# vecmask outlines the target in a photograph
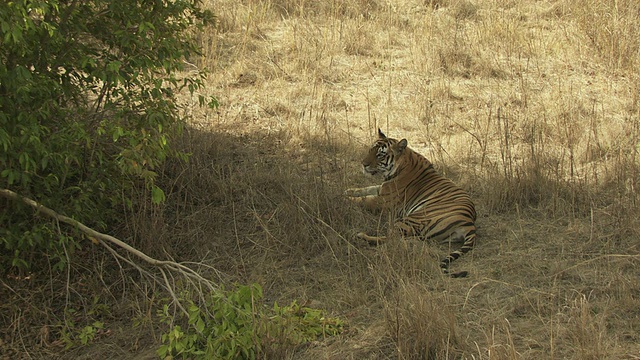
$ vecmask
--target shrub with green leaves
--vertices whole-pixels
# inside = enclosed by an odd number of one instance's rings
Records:
[[[159,313],[164,322],[170,325],[169,331],[161,336],[163,344],[157,351],[162,359],[179,357],[186,359],[249,359],[264,358],[266,354],[276,354],[284,352],[300,344],[340,334],[344,325],[340,319],[325,316],[322,310],[299,306],[295,301],[286,307],[275,304],[272,309],[262,304],[263,290],[257,283],[247,286],[241,286],[231,291],[222,290],[212,293],[205,303],[199,306],[186,298],[188,318],[184,327],[174,323],[174,318],[169,310],[169,305],[165,305]]]
[[[198,48],[189,33],[212,20],[211,14],[201,9],[199,0],[124,0],[120,1],[102,0],[71,1],[61,0],[19,0],[0,2],[0,188],[7,188],[99,229],[106,224],[113,225],[125,206],[132,206],[135,190],[145,194],[143,201],[161,202],[165,194],[154,184],[155,170],[169,157],[182,156],[171,149],[171,136],[179,132],[183,123],[175,95],[185,88],[192,93],[203,85],[204,72],[188,75],[182,70],[186,60],[198,53]],[[78,234],[61,232],[54,222],[43,218],[36,219],[30,209],[2,199],[0,203],[0,264],[27,267],[35,252],[46,253],[61,261],[76,245]]]

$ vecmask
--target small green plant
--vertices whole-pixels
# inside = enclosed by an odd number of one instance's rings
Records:
[[[255,359],[265,352],[285,349],[326,336],[335,336],[342,332],[344,324],[341,319],[325,317],[323,311],[299,306],[295,301],[288,306],[279,307],[276,303],[272,308],[262,305],[262,289],[257,283],[247,286],[239,286],[236,290],[227,291],[221,290],[211,294],[204,305],[199,306],[191,300],[186,299],[188,316],[187,327],[172,324],[174,320],[167,303],[159,313],[161,320],[171,326],[169,331],[161,336],[163,344],[157,352],[162,359],[171,359],[177,357],[193,359]]]
[[[80,345],[86,345],[90,343],[95,339],[98,334],[98,332],[104,328],[104,322],[96,321],[91,324],[86,326],[79,330],[69,327],[69,323],[67,323],[67,326],[62,329],[60,338],[64,344],[66,350],[67,350]]]
[[[65,310],[65,319],[61,325],[60,334],[60,339],[67,350],[81,345],[87,345],[97,338],[104,327],[104,322],[95,319],[95,318],[108,313],[108,307],[100,302],[100,298],[95,295],[92,305],[88,311],[83,315],[75,309],[69,308]],[[80,322],[88,324],[81,328],[76,324]]]
[[[276,303],[273,308],[273,314],[268,322],[264,324],[266,328],[265,334],[269,340],[286,339],[291,345],[295,345],[316,340],[324,337],[337,335],[341,333],[343,326],[342,320],[335,318],[328,318],[324,316],[324,311],[320,309],[315,309],[301,306],[294,300],[290,305],[281,307]]]
[[[90,325],[85,326],[78,334],[78,338],[82,345],[86,345],[90,342],[94,340],[96,336],[98,331],[104,328],[104,323],[99,321],[95,321]]]

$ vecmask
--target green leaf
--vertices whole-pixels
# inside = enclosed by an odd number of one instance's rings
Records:
[[[205,328],[205,323],[202,318],[198,318],[198,319],[195,325],[196,329],[198,332],[203,333]]]
[[[119,71],[122,64],[122,62],[118,61],[112,61],[107,64],[107,71],[113,72],[116,73]]]
[[[165,196],[164,191],[155,185],[153,185],[152,188],[152,202],[155,204],[159,204],[165,201]]]
[[[162,359],[166,358],[170,350],[169,345],[164,344],[166,345],[162,345],[156,350],[156,354],[159,355]],[[163,340],[164,342],[164,339]]]
[[[218,109],[219,107],[219,103],[217,99],[215,97],[211,96],[209,101],[208,103],[208,107],[211,109]]]
[[[47,166],[49,162],[48,156],[47,158],[46,156],[42,158],[41,163],[41,168],[42,170],[46,170]]]

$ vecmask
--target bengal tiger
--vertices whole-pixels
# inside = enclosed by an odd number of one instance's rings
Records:
[[[386,137],[382,131],[378,128],[378,138],[368,152],[362,163],[365,173],[373,175],[381,173],[384,177],[384,182],[380,185],[361,188],[353,188],[345,190],[345,195],[352,201],[363,204],[366,208],[390,211],[396,220],[394,227],[402,234],[440,242],[463,244],[459,249],[452,252],[439,263],[443,272],[453,277],[466,277],[468,272],[449,273],[449,264],[474,247],[476,235],[476,211],[468,193],[451,181],[436,172],[432,163],[423,156],[409,148],[406,139],[398,140]],[[386,240],[387,236],[371,236],[361,232],[356,235],[372,244],[377,244]]]

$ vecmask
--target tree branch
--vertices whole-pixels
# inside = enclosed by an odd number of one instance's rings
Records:
[[[121,240],[107,234],[101,233],[91,228],[72,218],[62,215],[51,209],[29,198],[23,197],[12,191],[7,189],[0,189],[0,195],[11,200],[20,201],[34,208],[37,212],[42,213],[61,222],[65,223],[78,228],[88,236],[90,240],[104,247],[113,254],[115,254],[114,250],[107,244],[113,244],[149,264],[167,270],[178,272],[190,279],[194,279],[201,283],[203,283],[212,291],[216,290],[215,284],[211,281],[203,277],[194,270],[184,265],[174,261],[160,260],[151,257]],[[165,286],[169,286],[166,282],[166,276],[162,270],[165,281]],[[135,266],[140,270],[139,266]],[[127,261],[131,264],[133,262]]]

